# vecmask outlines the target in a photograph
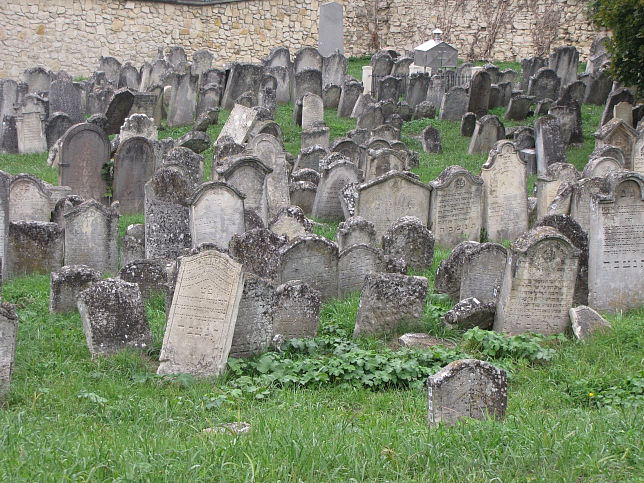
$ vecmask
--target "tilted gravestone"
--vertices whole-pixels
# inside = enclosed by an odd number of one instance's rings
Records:
[[[577,50],[574,46],[562,46],[554,49],[550,56],[549,63],[549,67],[556,72],[557,76],[561,79],[561,85],[566,86],[577,80],[577,76],[579,59],[579,54]]]
[[[578,340],[584,340],[590,337],[596,332],[606,332],[611,330],[611,324],[598,313],[590,307],[583,305],[577,307],[571,308],[569,312],[572,326],[572,331]]]
[[[521,71],[520,88],[524,93],[528,92],[530,78],[534,76],[537,72],[540,69],[548,66],[548,59],[540,57],[531,57],[522,59],[521,64]]]
[[[312,129],[324,123],[324,108],[322,98],[315,94],[309,92],[302,95],[302,129],[307,130]]]
[[[407,162],[407,158],[404,154],[397,150],[384,148],[374,151],[368,151],[365,170],[365,180],[370,181],[382,176],[390,172],[401,172],[408,169]]]
[[[314,289],[308,284],[300,280],[294,280],[282,284],[276,287],[273,312],[273,336],[281,335],[285,339],[308,337],[315,337],[318,331],[321,302],[320,292]]]
[[[497,141],[505,139],[505,128],[496,115],[485,115],[476,121],[476,123],[468,149],[468,154],[487,153],[492,149]]]
[[[340,194],[345,185],[349,183],[356,183],[362,181],[362,174],[355,164],[348,160],[345,159],[334,162],[323,170],[317,190],[312,211],[312,216],[323,219],[334,220],[344,220],[344,215],[340,201]]]
[[[184,250],[192,246],[192,240],[190,226],[190,199],[193,194],[195,186],[191,179],[181,170],[175,167],[167,167],[157,171],[145,187],[145,258],[152,258],[173,259],[183,254]]]
[[[313,222],[306,217],[304,212],[299,206],[291,206],[283,207],[269,223],[270,230],[280,236],[285,236],[291,239],[312,233],[313,229]]]
[[[13,278],[38,273],[49,273],[58,269],[63,265],[64,247],[64,231],[58,224],[34,221],[16,221],[9,224],[6,253],[7,257],[3,262],[6,267],[6,278]]]
[[[181,169],[185,174],[189,176],[193,183],[198,184],[202,182],[203,178],[203,157],[191,150],[185,147],[177,146],[179,147],[173,147],[163,155],[162,160],[163,166],[175,166]]]
[[[353,140],[349,138],[339,138],[335,139],[330,149],[331,152],[336,152],[340,154],[348,159],[358,167],[360,161],[361,151],[359,145]]]
[[[641,306],[644,300],[644,215],[644,176],[633,172],[623,172],[609,176],[607,193],[593,196],[590,212],[588,285],[589,291],[589,305],[598,311],[613,313]]]
[[[205,250],[195,255],[180,258],[177,278],[160,357],[159,374],[172,374],[185,373],[204,377],[218,375],[224,371],[231,346],[240,302],[244,286],[244,276],[242,266],[225,254],[215,250]]]
[[[376,230],[376,240],[379,242],[392,223],[404,216],[414,216],[426,225],[429,221],[429,211],[431,187],[402,172],[391,172],[357,187],[359,195],[355,210],[355,215],[360,216],[372,222]]]
[[[103,166],[109,161],[111,149],[109,139],[103,130],[94,124],[83,123],[74,126],[67,131],[63,137],[59,155],[59,165],[58,184],[70,187],[74,193],[86,199],[92,198],[102,202],[108,188],[102,174]]]
[[[323,54],[322,79],[323,88],[332,85],[341,86],[347,74],[348,59],[341,52],[337,52],[335,51],[328,54]]]
[[[490,241],[501,242],[505,240],[512,240],[528,229],[527,206],[526,166],[524,161],[520,158],[514,145],[509,141],[500,141],[491,152],[487,162],[482,166],[481,177],[484,181],[483,188],[483,226]]]
[[[362,244],[358,245],[353,245],[340,252],[338,262],[338,297],[344,297],[352,293],[360,291],[364,283],[365,276],[374,272],[384,272],[386,267],[386,262],[382,250],[367,245]]]
[[[485,116],[488,111],[489,100],[491,85],[491,79],[489,74],[485,71],[478,71],[472,78],[470,82],[469,101],[466,112],[474,112],[478,118]]]
[[[118,271],[118,225],[119,215],[116,208],[103,206],[94,200],[89,200],[73,208],[64,213],[65,225],[65,265],[86,265],[103,273],[108,272],[114,274]]]
[[[402,259],[409,268],[420,271],[430,269],[433,263],[434,249],[434,237],[432,233],[418,218],[411,216],[404,216],[391,225],[387,231],[382,237],[382,246],[385,254],[397,258]]]
[[[464,359],[452,362],[435,374],[429,377],[427,381],[428,401],[428,420],[430,426],[441,424],[454,424],[463,419],[470,418],[482,420],[490,418],[501,420],[505,417],[507,406],[507,376],[505,370],[496,367],[484,361],[473,359]]]
[[[338,117],[350,117],[359,98],[363,91],[363,84],[356,80],[351,78],[345,78],[344,82],[342,86],[342,91],[339,102],[337,112]]]
[[[511,98],[504,117],[505,120],[511,120],[520,121],[525,120],[529,112],[531,106],[534,99],[532,96],[522,95],[516,95]]]
[[[120,76],[121,64],[116,58],[108,56],[106,57],[101,56],[99,59],[99,66],[98,70],[104,72],[106,77],[107,81],[116,86],[118,82]]]
[[[234,63],[231,68],[228,77],[225,89],[222,98],[221,104],[224,109],[232,109],[236,100],[243,94],[249,92],[257,95],[264,73],[264,68],[260,65],[245,63]]]
[[[124,266],[133,261],[145,259],[145,226],[142,224],[137,224],[133,225],[129,225],[124,236],[121,238],[119,254],[120,258],[120,266]]]
[[[362,244],[370,246],[377,246],[375,229],[374,224],[363,218],[358,216],[353,216],[344,221],[339,223],[336,235],[337,244],[340,252],[354,245]]]
[[[60,269],[51,273],[50,282],[50,294],[49,311],[52,313],[61,313],[78,310],[76,300],[79,293],[88,288],[93,284],[101,280],[102,276],[100,272],[84,265],[74,265],[72,266],[64,266]]]
[[[155,156],[154,147],[150,141],[143,137],[138,136],[129,138],[120,143],[114,158],[114,165],[112,191],[113,199],[119,201],[119,211],[123,214],[131,214],[142,213],[144,209],[144,185],[152,176],[154,172]]]
[[[566,163],[555,163],[548,166],[544,175],[538,177],[536,182],[537,194],[537,218],[541,218],[547,215],[549,208],[559,192],[560,188],[566,184],[573,184],[580,179],[580,174],[572,164]]]
[[[438,293],[446,293],[454,302],[459,300],[462,272],[466,255],[480,245],[478,242],[469,241],[465,241],[456,246],[452,251],[446,260],[441,261],[437,270],[434,283],[434,290]]]
[[[584,232],[589,233],[590,227],[590,223],[591,201],[592,197],[601,193],[607,194],[609,187],[607,179],[599,178],[592,178],[588,179],[581,179],[572,186],[572,194],[570,204],[570,215],[580,225]]]
[[[464,240],[480,240],[483,179],[473,175],[465,169],[459,166],[449,166],[430,184],[432,188],[430,208],[430,222],[429,226],[433,233],[437,244],[444,247],[453,247]]]
[[[310,235],[298,236],[280,250],[279,282],[283,283],[294,280],[300,280],[306,283],[319,292],[323,301],[337,297],[338,261],[338,249],[336,244],[316,235]]]
[[[230,240],[234,234],[241,234],[245,232],[244,202],[245,196],[233,187],[225,183],[213,181],[204,183],[196,190],[191,199],[190,206],[190,223],[193,248],[205,243],[210,243],[222,250],[226,250]]]
[[[108,121],[105,130],[107,134],[118,134],[125,120],[129,115],[131,109],[134,102],[134,94],[126,88],[123,88],[116,91],[110,101],[105,113]]]
[[[511,334],[520,334],[526,332],[534,332],[548,335],[563,332],[568,328],[570,323],[568,312],[572,305],[580,251],[564,236],[552,227],[545,226],[532,229],[513,242],[508,253],[504,278],[499,298],[493,327],[495,331]]]
[[[268,206],[268,213],[270,217],[275,216],[282,207],[290,205],[290,198],[288,188],[288,171],[285,150],[279,140],[270,134],[260,134],[252,138],[247,149],[260,159],[264,164],[273,170],[268,174],[266,182],[266,190]]]
[[[428,282],[425,277],[388,273],[371,273],[366,276],[362,290],[355,328],[352,336],[356,337],[393,331],[402,324],[419,321],[423,316],[427,293]]]
[[[49,93],[49,113],[63,112],[68,115],[74,124],[79,123],[84,121],[84,115],[81,103],[81,99],[80,92],[74,86],[72,82],[60,80],[51,81]]]
[[[251,108],[246,107],[240,104],[235,104],[217,139],[217,142],[225,136],[229,136],[235,142],[239,144],[244,143],[253,127],[257,121],[258,114],[256,110]]]
[[[622,102],[626,102],[635,105],[635,96],[629,89],[622,87],[610,91],[606,100],[600,123],[600,128],[614,118],[614,109],[616,105]]]
[[[2,400],[5,394],[9,392],[10,383],[13,370],[17,343],[18,319],[13,305],[3,302],[0,306],[0,400]]]
[[[461,120],[462,116],[468,111],[469,103],[469,97],[464,87],[455,86],[446,92],[442,99],[439,118],[442,120],[449,120],[456,121]]]
[[[475,298],[484,303],[495,302],[499,296],[504,275],[507,256],[507,251],[503,246],[496,243],[483,243],[473,248],[468,252],[464,256],[461,275],[459,299]]]
[[[47,141],[47,147],[50,151],[52,147],[74,123],[68,115],[62,112],[55,112],[47,121],[45,129],[45,133]]]
[[[11,180],[9,187],[9,221],[36,221],[47,222],[51,221],[51,195],[50,191],[43,181],[32,175],[23,173],[15,176]]]
[[[98,356],[111,354],[128,347],[133,348],[145,349],[151,344],[152,339],[141,292],[136,284],[130,283],[117,279],[107,279],[95,283],[80,293],[77,299],[77,305],[81,318],[88,347],[93,358]]]

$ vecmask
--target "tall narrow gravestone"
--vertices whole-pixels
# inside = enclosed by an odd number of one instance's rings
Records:
[[[205,250],[196,255],[181,258],[175,289],[160,357],[160,364],[157,374],[171,374],[186,373],[198,376],[206,376],[219,375],[225,368],[233,337],[238,310],[244,286],[244,278],[241,264],[234,261],[227,255],[216,250]]]
[[[108,187],[102,175],[103,166],[110,160],[110,142],[104,131],[96,125],[88,123],[82,123],[71,127],[63,136],[61,148],[59,155],[59,165],[58,184],[62,186],[69,186],[74,193],[86,199],[92,198],[102,203]]]
[[[0,171],[0,256],[2,259],[2,269],[0,269],[0,278],[2,278],[2,274],[6,273],[7,251],[6,249],[9,230],[9,189],[11,178],[12,177],[3,171]]]
[[[5,303],[0,304],[0,401],[9,390],[11,376],[13,371],[17,337],[18,319],[13,305]]]
[[[513,240],[528,228],[526,181],[526,163],[520,158],[516,149],[511,141],[500,141],[490,155],[487,162],[482,168],[481,177],[484,181],[483,190],[483,226],[490,241],[502,242],[504,240]]]
[[[321,55],[326,57],[338,51],[342,54],[344,53],[343,30],[343,6],[335,2],[328,2],[320,4],[319,34],[318,49]]]
[[[453,424],[464,418],[486,419],[491,417],[500,420],[504,418],[507,406],[507,377],[505,371],[483,361],[472,359],[465,359],[452,362],[427,380],[428,398],[428,418],[430,426],[441,423]]]
[[[152,144],[147,138],[136,136],[127,139],[120,144],[115,155],[114,163],[113,198],[119,202],[119,209],[122,214],[131,214],[142,213],[144,208],[144,185],[152,176],[154,172],[155,152]]]
[[[580,252],[567,238],[554,228],[543,226],[531,230],[520,237],[512,244],[508,253],[505,272],[493,327],[495,331],[511,334],[518,334],[526,332],[535,332],[547,335],[564,332],[570,324],[568,311],[572,306]]]
[[[599,194],[593,197],[590,212],[589,249],[589,305],[598,311],[615,312],[640,307],[644,302],[644,176],[633,172],[613,174],[609,179],[609,190],[607,194]]]

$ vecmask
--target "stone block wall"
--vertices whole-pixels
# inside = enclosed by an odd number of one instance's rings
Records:
[[[19,79],[24,69],[38,65],[54,70],[64,69],[74,76],[87,76],[98,67],[98,57],[110,55],[138,66],[145,60],[155,58],[158,45],[182,45],[190,57],[195,50],[206,48],[214,53],[217,67],[234,60],[257,62],[266,56],[272,47],[285,45],[294,53],[303,46],[317,46],[319,0],[304,2],[293,0],[253,0],[197,6],[134,0],[4,0],[0,6],[0,77]],[[430,38],[430,33],[437,25],[446,31],[447,38],[458,47],[463,59],[473,46],[480,51],[492,29],[487,18],[497,4],[511,6],[508,19],[495,31],[496,41],[487,58],[501,60],[518,60],[535,52],[534,32],[536,23],[549,8],[561,10],[560,25],[552,47],[573,43],[585,55],[595,34],[584,17],[584,2],[577,0],[344,0],[345,14],[345,54],[349,56],[368,55],[383,47],[407,50]]]

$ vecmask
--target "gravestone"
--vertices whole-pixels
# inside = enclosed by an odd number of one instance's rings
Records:
[[[399,151],[391,149],[380,149],[376,151],[368,153],[365,174],[365,179],[368,181],[373,180],[390,172],[405,171],[408,167],[406,161],[406,156]]]
[[[305,282],[298,280],[293,280],[278,286],[275,292],[273,312],[273,336],[281,335],[285,339],[308,337],[316,337],[318,329],[321,300],[320,293]]]
[[[477,120],[468,149],[468,154],[488,153],[493,148],[497,141],[505,139],[505,128],[496,115],[485,115]]]
[[[60,269],[51,273],[50,282],[50,290],[49,313],[63,313],[77,310],[77,304],[76,300],[79,293],[88,288],[93,284],[100,281],[103,278],[100,272],[84,265],[76,265],[72,266],[64,266]]]
[[[611,324],[598,313],[590,307],[583,305],[569,309],[569,313],[573,332],[578,340],[586,340],[596,332],[608,332],[611,328]]]
[[[232,160],[228,168],[220,173],[221,178],[228,184],[239,191],[244,197],[244,209],[254,210],[260,217],[264,223],[268,221],[269,215],[268,211],[267,190],[267,177],[273,170],[256,157],[247,155],[240,155]]]
[[[276,216],[269,222],[269,229],[280,236],[285,236],[290,239],[309,234],[313,232],[313,222],[306,217],[304,211],[298,206],[288,206],[280,209]]]
[[[530,78],[534,76],[538,71],[540,69],[548,66],[548,59],[540,57],[531,57],[522,59],[521,64],[521,71],[520,88],[523,92],[527,93],[528,91]]]
[[[402,88],[402,78],[389,75],[379,79],[378,79],[375,92],[376,96],[376,100],[381,101],[390,100],[397,101],[400,95]]]
[[[131,137],[120,143],[114,158],[113,184],[112,185],[113,199],[119,201],[119,210],[121,214],[135,214],[144,212],[144,185],[152,176],[154,172],[155,155],[153,145],[145,137]]]
[[[45,125],[47,117],[47,105],[45,99],[35,95],[31,94],[26,96],[21,106],[17,109],[15,117],[18,153],[22,154],[42,152],[46,151],[47,147],[45,131]]]
[[[272,314],[274,305],[275,291],[276,287],[270,282],[254,275],[246,274],[243,291],[239,304],[230,351],[228,357],[235,358],[244,358],[251,357],[267,349],[271,341],[273,333],[273,318]]]
[[[600,157],[596,158],[591,158],[584,168],[582,175],[583,178],[590,178],[595,177],[606,178],[611,172],[615,172],[624,169],[624,166],[616,159],[612,157]]]
[[[264,74],[264,68],[260,65],[245,63],[233,63],[230,70],[222,97],[221,106],[225,109],[233,109],[236,100],[245,93],[250,92],[257,96]]]
[[[561,136],[561,140],[565,148],[572,143],[583,143],[583,136],[580,106],[576,102],[571,100],[569,104],[563,104],[555,103],[548,109],[548,115],[553,116],[559,120]]]
[[[344,51],[343,26],[343,5],[335,2],[320,3],[319,24],[319,32],[318,49],[320,54],[325,57],[334,54],[336,51],[343,55]]]
[[[230,239],[235,234],[245,233],[244,202],[245,196],[233,187],[223,182],[212,181],[204,183],[197,188],[190,201],[190,223],[193,249],[204,243],[212,243],[221,250],[227,250]]]
[[[347,74],[348,60],[341,52],[335,51],[323,57],[322,77],[322,84],[323,88],[333,85],[337,86],[341,86]]]
[[[557,75],[555,71],[545,67],[538,70],[530,79],[527,94],[534,97],[538,101],[549,99],[553,100],[558,98],[561,84],[561,80]]]
[[[489,74],[485,71],[478,71],[472,78],[470,82],[469,101],[466,112],[474,112],[478,119],[486,115],[488,111],[489,99],[491,87],[491,79]]]
[[[633,127],[633,107],[634,107],[631,103],[627,102],[619,102],[614,107],[614,113],[613,118],[620,119],[624,121],[629,126]]]
[[[336,234],[336,238],[339,250],[341,252],[353,245],[357,245],[362,244],[370,246],[377,246],[375,228],[372,223],[359,216],[349,217],[346,221],[339,223]]]
[[[353,336],[356,337],[394,331],[401,325],[406,323],[417,322],[422,318],[426,301],[428,282],[426,277],[412,276],[390,273],[369,273],[365,278],[362,290],[356,323]]]
[[[322,126],[307,130],[303,130],[301,138],[301,145],[302,149],[314,146],[321,146],[326,149],[328,149],[330,141],[330,128]]]
[[[6,259],[2,259],[7,279],[39,273],[49,273],[58,269],[63,265],[64,247],[64,231],[58,224],[33,221],[18,221],[9,223],[8,236],[6,240]]]
[[[422,132],[421,136],[423,151],[427,153],[442,154],[443,151],[441,142],[440,133],[437,129],[432,126],[427,126]]]
[[[584,101],[584,97],[586,89],[586,85],[583,81],[579,80],[571,83],[562,88],[561,92],[560,99],[567,103],[574,100],[580,107]]]
[[[472,112],[467,112],[461,117],[460,135],[466,137],[472,137],[474,133],[476,126],[477,121],[476,120],[476,115]]]
[[[204,250],[195,255],[180,258],[176,283],[160,357],[159,374],[171,374],[186,373],[202,377],[218,375],[224,371],[231,346],[240,302],[244,285],[244,277],[242,266],[223,253],[216,250]]]
[[[359,165],[360,161],[361,152],[360,147],[355,141],[349,138],[336,138],[331,146],[330,151],[339,153],[348,159],[357,166]]]
[[[537,218],[541,218],[548,214],[548,210],[555,199],[561,188],[567,184],[573,184],[580,179],[580,174],[572,164],[566,163],[555,163],[550,165],[543,176],[539,176],[536,181],[537,197]]]
[[[635,105],[635,97],[631,91],[623,87],[610,91],[610,92],[606,101],[604,109],[600,123],[600,127],[604,125],[613,119],[615,106],[622,102],[626,102]]]
[[[125,119],[124,123],[119,132],[119,143],[122,144],[128,139],[137,136],[146,138],[149,141],[156,141],[158,138],[158,131],[154,119],[145,114],[136,113],[131,115]]]
[[[434,283],[434,290],[438,293],[444,293],[450,296],[453,302],[459,300],[462,272],[466,254],[479,246],[479,242],[469,241],[465,241],[456,246],[452,251],[446,260],[441,261],[437,270]]]
[[[459,299],[475,298],[483,303],[496,302],[500,293],[504,275],[507,256],[507,251],[502,245],[495,243],[482,243],[468,251],[464,256],[461,275]]]
[[[49,92],[49,113],[63,112],[68,115],[74,124],[79,123],[84,121],[84,112],[82,108],[80,92],[76,89],[71,81],[56,80],[51,82]]]
[[[293,75],[294,77],[293,67],[289,59],[289,64],[282,66],[278,65],[272,66],[265,66],[264,69],[265,74],[273,76],[277,82],[277,86],[275,94],[276,98],[276,104],[281,105],[287,104],[291,101],[292,91],[292,87],[294,84]]]
[[[353,245],[340,252],[338,262],[338,297],[344,297],[350,294],[361,290],[364,283],[365,276],[374,272],[385,272],[386,264],[382,250],[363,244]]]
[[[459,166],[449,166],[430,184],[432,188],[430,208],[430,227],[439,246],[452,248],[464,240],[480,240],[483,179],[473,175],[465,169]]]
[[[65,225],[65,265],[86,265],[103,273],[108,272],[114,274],[118,271],[118,223],[119,215],[117,210],[112,207],[107,207],[93,200],[89,200],[69,210],[64,213]]]
[[[323,67],[323,58],[319,51],[313,47],[303,47],[294,55],[294,71],[296,74],[306,70],[312,69],[321,71]]]
[[[434,249],[434,236],[418,218],[411,216],[404,216],[391,225],[387,231],[382,237],[382,242],[383,252],[387,255],[402,259],[409,268],[419,271],[430,269],[433,263]]]
[[[588,285],[589,291],[589,305],[597,311],[614,313],[640,307],[644,300],[644,215],[644,176],[631,172],[623,172],[609,176],[607,193],[593,196],[590,212]]]
[[[549,63],[549,68],[555,71],[557,75],[561,80],[561,85],[566,86],[577,80],[577,76],[579,59],[579,54],[577,50],[574,46],[562,46],[554,49],[550,56]]]
[[[564,332],[569,326],[570,322],[568,312],[573,303],[573,296],[578,269],[579,250],[564,236],[553,227],[545,226],[532,229],[513,242],[509,249],[504,278],[498,302],[493,330],[512,335],[527,332],[534,332],[547,335]]]
[[[314,289],[320,292],[322,301],[337,297],[338,263],[338,249],[336,244],[316,235],[311,235],[298,236],[280,250],[279,282],[283,283],[294,280],[300,280],[308,284]]]
[[[249,133],[259,118],[256,110],[244,106],[240,104],[235,104],[216,141],[217,142],[221,139],[226,136],[230,137],[236,143],[241,144],[245,142]]]
[[[537,118],[534,123],[536,156],[537,166],[537,174],[545,174],[549,166],[555,163],[566,163],[566,146],[562,139],[559,119],[553,116],[548,115]]]
[[[509,102],[508,108],[507,108],[504,119],[507,120],[521,121],[526,119],[533,101],[534,101],[534,97],[525,95],[518,95],[512,97]]]
[[[138,91],[141,83],[141,78],[139,70],[130,63],[129,62],[122,66],[118,82],[118,87],[120,88],[125,87],[134,91]]]
[[[597,148],[608,145],[616,146],[621,149],[624,154],[625,164],[625,169],[631,170],[632,166],[631,164],[632,160],[633,146],[637,137],[637,133],[633,128],[629,126],[621,119],[611,119],[594,133],[595,141],[595,147]]]
[[[170,46],[167,51],[165,55],[166,60],[170,67],[174,69],[181,69],[181,66],[186,64],[188,59],[184,49],[180,46]]]
[[[586,68],[586,73],[591,73],[596,72],[610,60],[610,55],[607,49],[607,44],[610,37],[603,35],[601,35],[592,42],[588,56]]]
[[[152,296],[164,293],[167,287],[168,279],[168,274],[165,264],[160,260],[148,259],[150,260],[135,260],[122,266],[118,273],[118,278],[127,282],[136,283],[139,287],[144,301],[148,301]]]
[[[376,230],[376,240],[380,240],[391,224],[404,216],[414,216],[425,224],[429,222],[429,211],[431,187],[404,173],[393,171],[361,185],[357,188],[359,195],[355,210],[355,215],[360,216],[373,223]]]
[[[212,53],[206,49],[201,49],[194,52],[192,56],[192,62],[190,71],[192,75],[200,76],[209,70],[212,66],[212,62],[214,57]]]
[[[467,111],[468,113],[469,101],[469,97],[464,87],[454,86],[447,91],[443,97],[441,102],[439,119],[446,120],[456,121],[460,120]]]
[[[174,259],[192,246],[192,240],[190,226],[190,199],[193,194],[195,186],[193,181],[178,167],[164,167],[158,171],[145,186],[145,258]]]
[[[452,329],[455,328],[465,330],[477,327],[483,330],[490,330],[492,327],[496,310],[496,301],[483,303],[478,298],[470,297],[461,300],[441,318],[442,323],[448,328]]]
[[[337,116],[343,118],[349,117],[351,116],[357,101],[363,90],[363,84],[356,80],[351,78],[345,78],[342,88],[342,93],[341,93],[337,111]]]
[[[312,169],[319,172],[321,170],[319,161],[328,155],[328,150],[322,146],[318,145],[315,145],[310,147],[302,149],[299,154],[293,169],[295,171],[303,169]]]
[[[351,183],[359,183],[362,179],[362,174],[355,164],[345,158],[335,162],[323,169],[313,205],[312,212],[312,216],[317,218],[331,220],[344,220],[344,215],[340,201],[340,194],[345,185]]]
[[[126,234],[121,238],[119,254],[120,258],[120,266],[122,267],[133,261],[145,259],[145,228],[143,224],[139,225],[130,225],[126,231]],[[137,230],[136,234],[132,232],[132,227],[140,228],[142,230]]]
[[[468,418],[483,420],[491,418],[498,420],[504,419],[507,407],[507,372],[484,361],[473,359],[464,359],[452,362],[446,366],[427,380],[428,401],[428,420],[430,426],[441,424],[452,425],[463,419]]]
[[[168,80],[171,86],[171,93],[168,107],[167,122],[168,127],[175,127],[193,124],[196,110],[196,101],[198,85],[198,76],[187,74],[172,74]]]
[[[187,148],[179,146],[172,148],[162,156],[163,166],[175,166],[180,168],[185,174],[189,176],[194,183],[198,184],[202,182],[203,178],[203,157],[199,155]]]
[[[109,135],[114,134],[118,134],[125,120],[129,115],[131,109],[134,102],[134,94],[126,88],[122,88],[115,92],[106,109],[105,114],[108,121],[104,131]]]
[[[268,211],[269,217],[275,216],[280,209],[291,204],[288,188],[288,170],[286,158],[286,153],[282,145],[278,139],[269,134],[260,134],[252,138],[247,149],[252,152],[268,166],[273,170],[268,174],[266,182],[266,188],[268,203]]]
[[[14,176],[11,180],[9,187],[9,221],[36,221],[47,222],[51,221],[51,204],[50,200],[51,194],[44,182],[32,175],[25,173]]]
[[[47,149],[51,150],[53,146],[65,133],[74,123],[68,115],[62,112],[55,112],[47,121],[45,129],[45,134],[47,142]]]
[[[286,244],[287,239],[276,234],[265,228],[257,228],[246,231],[242,234],[234,234],[229,243],[229,255],[242,264],[246,273],[251,273],[263,278],[273,280],[277,280],[279,263],[279,250]]]
[[[323,100],[323,105],[325,109],[336,109],[338,108],[341,95],[342,91],[342,87],[339,85],[335,85],[331,84],[333,85],[328,85],[323,88],[322,98]]]
[[[116,86],[118,83],[120,75],[121,64],[116,58],[108,56],[107,57],[101,56],[99,59],[99,66],[98,70],[104,72],[107,81],[112,84]]]
[[[409,77],[407,89],[405,98],[411,109],[413,110],[417,105],[426,100],[427,92],[431,83],[429,74],[424,72],[418,72],[410,75]]]
[[[108,186],[102,176],[103,167],[110,159],[110,142],[104,131],[96,125],[88,123],[83,123],[71,127],[63,136],[59,154],[59,165],[58,184],[70,187],[74,193],[86,199],[92,198],[103,202]]]
[[[5,274],[8,260],[7,255],[7,244],[9,232],[9,189],[11,180],[11,176],[3,171],[0,171],[0,264],[0,281],[3,279]],[[1,299],[1,286],[0,288],[0,301]]]
[[[637,132],[637,137],[633,145],[632,154],[632,170],[641,174],[644,174],[644,128],[640,128]]]
[[[581,227],[584,232],[589,233],[590,227],[590,223],[591,203],[592,197],[601,193],[607,194],[609,190],[607,179],[599,178],[591,178],[589,179],[582,179],[576,182],[572,188],[572,194],[570,206],[570,215]]]
[[[527,208],[526,163],[520,158],[514,145],[509,141],[500,141],[491,152],[487,162],[482,166],[481,177],[484,181],[483,188],[483,226],[490,241],[501,242],[505,240],[512,240],[528,229]]]
[[[319,126],[319,125],[324,123],[324,108],[322,98],[312,93],[305,93],[302,98],[302,130],[309,130]]]
[[[603,105],[605,104],[612,88],[613,83],[607,69],[603,69],[589,75],[583,101],[584,104]]]
[[[0,402],[9,391],[11,378],[14,366],[16,348],[17,344],[18,318],[15,311],[15,307],[11,304],[3,303],[0,306]]]

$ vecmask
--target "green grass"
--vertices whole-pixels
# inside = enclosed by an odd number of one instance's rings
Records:
[[[0,481],[532,481],[644,481],[644,420],[642,406],[644,395],[644,309],[609,317],[614,329],[580,344],[569,338],[543,341],[500,338],[501,343],[519,350],[537,342],[548,357],[538,361],[512,352],[501,354],[495,344],[473,344],[461,331],[444,329],[439,318],[453,304],[432,292],[437,264],[449,255],[449,250],[436,247],[433,269],[417,274],[428,277],[430,287],[423,321],[377,338],[351,339],[360,300],[356,295],[322,304],[320,337],[298,343],[281,354],[267,354],[245,363],[233,363],[230,371],[220,378],[198,380],[188,377],[160,378],[155,375],[165,327],[164,298],[158,296],[145,305],[154,341],[147,352],[124,351],[112,357],[91,360],[78,314],[49,314],[49,275],[33,276],[4,282],[2,299],[16,305],[19,317],[18,346],[11,390],[0,410]],[[463,355],[484,359],[509,371],[508,412],[503,422],[469,420],[453,427],[428,428],[424,373]],[[459,136],[459,122],[424,120],[405,123],[402,136],[410,148],[421,152],[418,173],[424,182],[432,181],[447,165],[458,164],[477,174],[487,155],[467,156],[468,139]],[[395,339],[405,330],[420,330],[455,343],[457,347],[430,352],[395,351]],[[0,155],[0,168],[12,173],[30,172],[55,184],[56,172],[45,166],[46,155]],[[593,135],[602,109],[583,106],[585,145],[568,149],[568,159],[580,170],[593,146]],[[292,121],[292,106],[280,106],[276,117],[283,129],[286,149],[295,156],[299,152],[301,131]],[[440,129],[444,154],[424,154],[416,137],[430,124]],[[202,430],[235,421],[248,421],[253,428],[247,435],[209,434]],[[338,119],[331,110],[324,113],[333,140],[355,126],[355,120]],[[333,240],[338,224],[316,220],[314,232]],[[120,237],[130,223],[143,223],[142,214],[120,217]],[[342,360],[347,382],[333,379],[332,366]],[[180,137],[186,128],[161,130],[160,137]],[[208,129],[213,140],[229,113],[222,110],[219,124]],[[350,62],[350,72],[358,73],[364,59]],[[375,379],[396,375],[396,382],[375,384]],[[298,367],[298,383],[287,383],[284,377],[293,377]],[[430,369],[420,370],[417,364],[428,359]],[[205,151],[206,167],[213,153]]]

